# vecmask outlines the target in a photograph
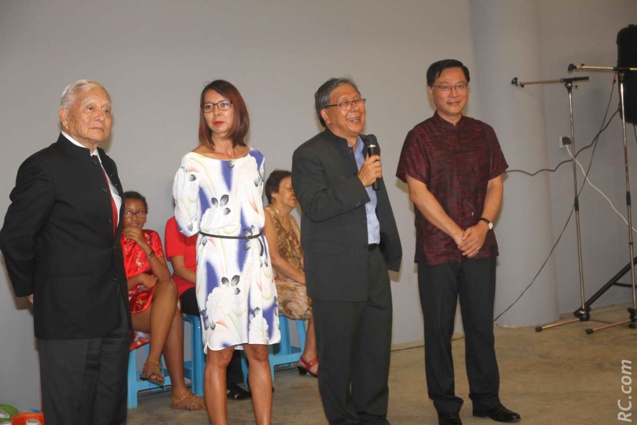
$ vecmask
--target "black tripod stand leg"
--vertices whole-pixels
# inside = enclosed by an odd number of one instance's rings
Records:
[[[589,309],[592,304],[599,298],[610,288],[614,285],[617,284],[620,279],[627,273],[628,273],[631,268],[630,262],[624,267],[615,275],[601,288],[593,295],[586,301],[585,306]],[[633,260],[633,264],[637,264],[637,256]],[[574,314],[577,315],[575,311]]]

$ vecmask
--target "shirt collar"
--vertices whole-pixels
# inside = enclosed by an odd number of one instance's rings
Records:
[[[87,147],[81,144],[64,131],[61,131],[62,135],[67,138],[70,142],[79,147],[86,149],[88,149]],[[99,155],[98,149],[97,148],[93,151],[91,153],[89,149],[89,151],[91,156],[97,156],[101,163],[101,159]]]
[[[348,144],[348,142],[346,139],[336,135],[330,131],[328,127],[325,127],[324,133],[327,139],[333,141],[338,144],[342,148],[351,149]],[[362,148],[363,143],[361,133],[357,137],[357,142],[356,147],[357,151]]]
[[[436,109],[432,118],[437,125],[445,129],[450,130],[456,130],[463,126],[464,122],[466,121],[464,115],[462,115],[460,119],[455,125],[444,119],[439,115],[437,110]]]
[[[355,151],[355,155],[359,155],[365,157],[365,156],[363,153],[364,143],[360,135],[360,133],[357,137],[357,141]]]

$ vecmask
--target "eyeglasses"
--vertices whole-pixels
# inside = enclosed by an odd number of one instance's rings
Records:
[[[202,105],[202,109],[204,113],[208,113],[213,112],[215,107],[222,111],[226,111],[232,108],[232,104],[233,106],[232,102],[225,100],[214,103],[206,103]]]
[[[146,215],[147,213],[146,211],[138,210],[140,211],[135,211],[125,210],[124,212],[124,216],[128,217],[132,217],[133,215],[139,218],[140,218]]]
[[[461,84],[451,85],[446,85],[448,84],[440,85],[432,85],[432,87],[434,87],[444,92],[450,92],[453,87],[458,93],[467,89],[468,85],[467,83],[459,83]]]
[[[351,110],[352,106],[357,105],[360,107],[364,107],[365,105],[366,99],[362,98],[358,99],[357,99],[350,101],[345,101],[335,104],[327,105],[323,108],[338,107],[343,111],[347,111]]]

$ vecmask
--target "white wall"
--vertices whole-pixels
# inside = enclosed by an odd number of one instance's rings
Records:
[[[408,130],[434,112],[426,94],[425,72],[430,62],[449,57],[459,58],[474,70],[481,52],[472,39],[484,29],[468,0],[438,1],[325,0],[320,2],[273,1],[112,1],[99,4],[68,0],[36,1],[0,1],[0,125],[6,137],[0,158],[0,213],[6,211],[18,166],[29,154],[55,141],[58,132],[57,107],[62,88],[81,77],[98,80],[108,88],[114,100],[114,128],[106,152],[116,160],[125,189],[135,189],[146,195],[150,204],[148,227],[160,230],[171,213],[171,180],[182,155],[197,145],[198,96],[205,83],[218,78],[228,79],[240,89],[249,107],[252,124],[248,142],[265,153],[267,169],[289,168],[292,150],[320,130],[313,111],[313,93],[327,78],[351,74],[369,103],[366,132],[376,134],[383,147],[385,175],[403,243],[404,257],[401,273],[392,275],[394,303],[394,343],[422,340],[422,325],[415,270],[413,214],[404,186],[393,177],[401,145]],[[615,59],[614,35],[637,13],[637,3],[627,1],[577,2],[591,28],[571,19],[556,20],[551,11],[567,16],[574,2],[523,0],[536,10],[543,74],[527,77],[540,78],[563,74],[568,62],[594,60],[606,63]],[[32,332],[32,315],[23,300],[14,299],[6,273],[0,274],[0,402],[26,408],[39,406],[37,353]],[[581,211],[587,223],[585,248],[587,267],[603,275],[622,261],[624,233],[597,199],[588,194]],[[554,97],[545,89],[546,140],[535,141],[547,144],[549,164],[566,155],[555,147],[555,133],[562,133],[563,93],[556,87]],[[556,234],[568,205],[569,175],[562,170],[550,179],[552,223],[540,223]],[[605,90],[594,91],[585,98],[581,88],[577,108],[582,142],[600,119]],[[599,168],[601,181],[621,199],[623,176],[617,166],[615,138],[598,148],[597,158],[610,164]],[[519,177],[506,179],[504,208],[500,219],[511,231],[497,234],[502,246],[518,246],[514,220],[525,219],[506,212],[516,210],[505,195],[530,185]],[[523,254],[500,260],[500,287],[523,269],[515,288],[532,279]],[[483,65],[473,78],[469,114],[485,119],[488,105],[479,102],[493,97],[477,90],[485,76]],[[504,325],[553,320],[551,312],[539,319],[519,304],[503,317]],[[570,278],[576,269],[565,241],[561,243],[557,260],[557,277]],[[574,282],[559,282],[560,310],[573,310]],[[591,232],[592,217],[618,227],[615,238]],[[584,37],[590,42],[577,44],[581,55],[573,57],[569,45],[555,39],[563,34],[575,41]],[[516,158],[514,140],[499,136],[506,157]],[[506,108],[513,88],[505,84],[494,89]],[[506,308],[515,290],[503,297],[499,290],[496,311]],[[532,257],[541,257],[551,246],[534,245]],[[524,169],[538,166],[520,161],[510,164]],[[604,245],[592,242],[594,236],[604,237]],[[498,131],[498,116],[488,118]],[[520,105],[508,104],[523,115]],[[554,278],[544,282],[555,287]]]
[[[475,91],[481,95],[476,116],[494,125],[511,170],[519,168],[533,169],[547,166],[547,147],[544,141],[544,121],[545,103],[540,90],[535,93],[518,89],[510,83],[512,76],[519,72],[539,74],[541,61],[541,50],[538,38],[539,18],[537,1],[516,2],[485,0],[476,0],[472,3],[473,43],[476,54]],[[531,286],[532,279],[546,259],[545,248],[553,243],[550,225],[551,213],[549,182],[546,175],[528,178],[518,173],[508,173],[504,176],[505,194],[496,229],[499,241],[498,278],[494,313],[502,316],[496,322],[513,326],[551,321],[558,317],[554,263],[551,259]],[[505,311],[530,285],[529,289],[512,310]]]

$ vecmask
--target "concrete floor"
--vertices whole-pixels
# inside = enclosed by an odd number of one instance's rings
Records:
[[[590,322],[579,322],[536,333],[534,327],[512,328],[496,328],[496,342],[501,378],[501,399],[504,405],[520,413],[524,424],[533,425],[551,425],[555,424],[586,425],[637,424],[637,330],[621,326],[586,335],[585,329],[627,319],[626,305],[592,310]],[[437,424],[436,412],[427,396],[424,368],[424,351],[422,345],[415,347],[396,347],[392,354],[390,378],[390,402],[388,418],[393,425]],[[316,379],[299,375],[295,368],[276,372],[272,423],[276,425],[311,425],[327,423],[323,414]],[[184,412],[170,409],[170,393],[141,395],[138,409],[129,410],[128,425],[154,424],[210,424],[205,412]],[[453,343],[454,359],[456,366],[456,394],[467,401],[460,413],[464,424],[490,424],[494,421],[472,417],[464,361],[464,339],[459,334]],[[230,425],[254,424],[251,401],[228,401]],[[622,413],[619,404],[626,409],[624,420],[618,420],[618,414]]]

